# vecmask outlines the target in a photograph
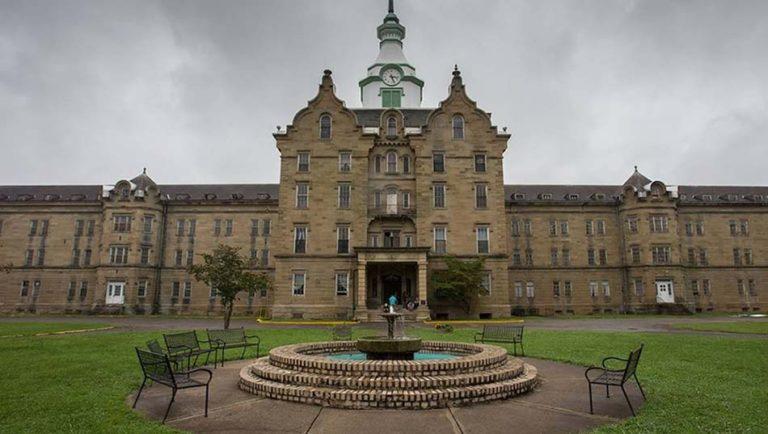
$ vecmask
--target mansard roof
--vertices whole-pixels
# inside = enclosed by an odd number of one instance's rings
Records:
[[[757,203],[768,204],[768,186],[678,186],[678,192],[680,201],[687,204],[728,203]]]
[[[162,185],[158,186],[161,195],[161,199],[175,201],[277,201],[279,193],[279,184],[175,184],[173,185]]]
[[[372,109],[366,108],[352,108],[351,111],[356,115],[358,124],[363,127],[379,127],[381,120],[381,114],[390,108],[376,108]],[[434,110],[433,108],[403,109],[396,109],[403,114],[405,127],[421,127],[426,125],[427,119],[430,113]]]
[[[29,185],[27,186],[0,186],[0,203],[5,202],[66,202],[71,201],[75,202],[94,201],[99,201],[102,193],[102,185]]]

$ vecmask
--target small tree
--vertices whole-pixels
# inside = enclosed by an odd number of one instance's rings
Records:
[[[203,282],[212,288],[215,288],[220,297],[221,302],[224,308],[224,328],[228,330],[235,301],[239,293],[243,291],[250,292],[256,289],[271,288],[271,278],[265,273],[254,273],[249,271],[249,261],[238,253],[240,249],[225,245],[219,245],[212,253],[202,254],[203,263],[190,266],[190,273],[199,281]]]
[[[462,260],[452,257],[446,257],[445,261],[447,268],[442,270],[437,270],[432,273],[431,280],[431,285],[434,290],[434,298],[441,300],[447,300],[456,303],[462,307],[465,313],[469,314],[478,296],[485,290],[482,284],[484,272],[484,259],[480,258],[468,260]]]

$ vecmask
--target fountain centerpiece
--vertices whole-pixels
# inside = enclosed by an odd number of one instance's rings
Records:
[[[380,315],[387,321],[387,336],[382,336],[362,337],[357,340],[356,347],[359,351],[365,354],[367,360],[414,360],[414,354],[421,349],[422,343],[420,338],[409,337],[402,335],[396,337],[395,330],[395,325],[397,320],[401,319],[403,314],[395,311],[396,298],[392,296],[385,312]]]

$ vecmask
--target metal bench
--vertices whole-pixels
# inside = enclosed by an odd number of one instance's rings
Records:
[[[213,375],[210,370],[202,368],[184,371],[175,371],[171,365],[171,361],[167,355],[151,352],[136,348],[136,352],[141,366],[144,377],[143,381],[133,404],[134,409],[148,380],[172,388],[172,395],[171,400],[167,408],[162,423],[166,420],[178,390],[192,388],[205,387],[205,417],[208,417],[208,409],[209,387]],[[203,381],[192,378],[192,374],[203,373],[208,374],[208,378]]]
[[[509,343],[513,344],[513,352],[516,357],[517,355],[516,348],[519,343],[522,355],[525,356],[523,344],[523,336],[524,326],[518,325],[483,325],[483,331],[478,333],[474,337],[474,341],[484,343],[490,342],[497,343]]]
[[[333,341],[348,341],[352,340],[352,327],[348,325],[335,325],[332,330],[332,337]]]
[[[165,355],[169,356],[169,359],[173,365],[175,369],[183,369],[183,361],[187,359],[186,354],[176,354],[172,356],[167,354],[163,349],[161,345],[157,339],[153,339],[146,342],[147,349],[151,352],[161,355]]]
[[[589,385],[590,413],[593,413],[592,384],[605,385],[606,389],[606,397],[610,397],[609,386],[615,386],[620,387],[634,417],[635,412],[623,384],[633,377],[637,383],[644,400],[646,396],[636,375],[636,371],[643,348],[643,343],[639,348],[630,352],[628,358],[624,359],[616,357],[608,357],[602,360],[601,367],[591,366],[584,372]],[[625,363],[623,369],[609,369],[606,364],[609,361],[619,361]],[[598,370],[599,374],[590,379],[590,372]]]
[[[259,357],[260,338],[255,335],[246,335],[245,329],[241,327],[233,329],[206,329],[209,341],[214,349],[221,352],[221,364],[224,365],[224,351],[228,349],[242,348],[242,352],[240,359],[244,359],[247,348],[252,347],[256,347],[256,357]],[[252,342],[248,339],[255,339]]]
[[[187,362],[187,369],[197,365],[198,358],[204,354],[206,357],[204,365],[208,365],[210,354],[213,353],[216,358],[215,348],[207,341],[202,341],[198,339],[195,331],[189,331],[180,333],[164,334],[163,336],[168,352],[169,358],[186,358]],[[202,348],[200,343],[208,343],[210,348]],[[194,356],[194,362],[191,361]],[[214,366],[216,365],[216,361],[214,361]]]

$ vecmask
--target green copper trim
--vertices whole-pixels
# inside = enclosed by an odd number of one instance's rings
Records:
[[[382,82],[381,77],[377,76],[369,76],[359,81],[359,86],[361,89],[367,85],[373,82]],[[424,82],[416,77],[412,76],[403,76],[399,82],[410,82],[415,84],[421,88],[424,86]]]

